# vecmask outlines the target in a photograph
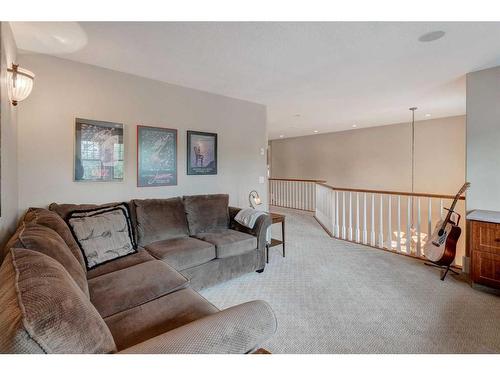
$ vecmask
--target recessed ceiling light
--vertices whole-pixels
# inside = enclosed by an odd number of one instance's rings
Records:
[[[298,113],[293,115],[295,116],[293,117],[299,117],[302,115]]]
[[[283,138],[285,136],[283,135],[279,135],[280,138]]]
[[[426,33],[420,36],[418,39],[421,42],[431,42],[439,39],[443,37],[444,37],[445,33],[444,31],[438,30],[439,31],[434,31]]]
[[[425,114],[425,117],[431,117],[431,115],[432,114],[429,113]]]
[[[357,126],[357,124],[353,124],[352,127],[352,128],[356,128]]]
[[[318,130],[314,130],[314,133],[318,133],[319,131]]]

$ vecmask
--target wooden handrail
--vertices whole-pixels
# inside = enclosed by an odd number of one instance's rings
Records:
[[[285,178],[268,178],[268,180],[281,181],[286,181],[303,182],[307,182],[322,183],[326,183],[326,180],[307,179],[286,178]]]
[[[317,182],[317,184],[334,190],[341,191],[353,192],[372,193],[378,194],[397,195],[405,196],[422,197],[434,198],[449,199],[454,199],[456,195],[447,195],[424,193],[416,193],[406,192],[390,191],[380,190],[360,189],[346,188],[334,187],[323,182]],[[461,196],[458,200],[465,200],[465,196]]]

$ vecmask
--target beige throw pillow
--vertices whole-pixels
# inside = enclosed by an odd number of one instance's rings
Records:
[[[106,210],[100,209],[94,210],[90,210],[84,213],[80,211],[69,215],[68,223],[78,244],[82,250],[88,270],[92,269],[102,264],[113,260],[136,252],[129,218],[125,209],[118,206]]]

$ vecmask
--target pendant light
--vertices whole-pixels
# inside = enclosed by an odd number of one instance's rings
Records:
[[[13,106],[17,106],[18,103],[24,100],[29,96],[31,92],[33,87],[33,83],[35,75],[31,71],[21,68],[17,64],[12,64],[11,68],[7,68],[8,74],[8,95],[11,102]]]

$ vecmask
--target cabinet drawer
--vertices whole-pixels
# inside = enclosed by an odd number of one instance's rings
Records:
[[[474,221],[472,223],[472,251],[477,251],[486,252],[494,254],[500,255],[500,224]]]
[[[473,281],[479,283],[487,285],[498,288],[500,287],[500,255],[497,255],[489,253],[477,252],[473,252],[473,270],[472,277]]]

